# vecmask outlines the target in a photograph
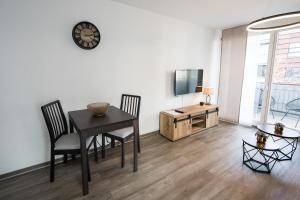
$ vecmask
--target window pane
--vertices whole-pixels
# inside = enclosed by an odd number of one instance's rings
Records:
[[[243,124],[254,124],[255,122],[260,120],[262,111],[262,104],[265,85],[265,81],[268,57],[269,46],[270,40],[270,34],[262,34],[258,35],[249,33],[247,41],[246,57],[245,66],[242,94],[240,110],[240,115],[239,122]]]

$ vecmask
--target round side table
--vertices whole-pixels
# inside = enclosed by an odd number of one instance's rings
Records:
[[[275,142],[270,139],[267,140],[265,144],[257,143],[256,138],[254,137],[250,139],[243,139],[243,164],[247,166],[249,168],[253,170],[258,172],[271,173],[272,170],[279,157],[278,153],[279,151],[279,147]]]
[[[280,134],[276,133],[275,130],[275,125],[264,123],[260,124],[255,127],[260,131],[270,135],[274,142],[276,142],[280,147],[279,152],[279,156],[278,161],[280,161],[291,160],[295,152],[297,147],[298,139],[300,135],[299,131],[298,131],[291,129],[285,127],[282,133]]]

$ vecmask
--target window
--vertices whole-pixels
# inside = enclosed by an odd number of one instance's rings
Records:
[[[285,78],[300,78],[300,68],[290,67],[288,69],[287,67],[285,74]]]
[[[300,57],[300,42],[296,43],[290,43],[289,48],[288,54],[288,58],[293,58]]]
[[[269,49],[270,35],[268,34],[263,34],[259,36],[259,42],[258,55],[259,53],[258,61],[260,64],[258,65],[264,65],[261,63],[267,63],[268,53]]]
[[[266,69],[266,64],[259,64],[257,70],[257,77],[265,77]]]
[[[269,35],[254,33],[249,33],[247,38],[246,59],[245,64],[240,108],[239,123],[249,124],[249,125],[263,122],[272,123],[272,124],[283,120],[285,126],[295,128],[300,130],[300,123],[298,123],[298,118],[292,115],[293,113],[287,113],[287,107],[288,103],[296,99],[300,98],[300,26],[296,29],[292,29],[281,31],[275,31],[268,33]]]

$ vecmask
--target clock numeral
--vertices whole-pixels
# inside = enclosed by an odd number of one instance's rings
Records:
[[[81,25],[80,24],[76,27],[80,30],[82,30],[83,29]]]

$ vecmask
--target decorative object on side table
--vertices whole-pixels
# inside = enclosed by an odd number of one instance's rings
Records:
[[[110,104],[108,103],[103,102],[100,102],[96,103],[92,103],[87,105],[87,109],[94,114],[95,117],[100,117],[105,115],[105,114],[108,110],[108,108]]]
[[[211,95],[213,95],[213,88],[209,87],[203,89],[203,94],[206,95],[206,105],[211,105]]]
[[[284,128],[284,124],[280,123],[276,123],[275,126],[275,133],[278,134],[282,134]]]
[[[261,144],[265,144],[268,137],[266,134],[260,131],[257,131],[255,135],[256,135],[257,143]]]
[[[200,105],[200,106],[204,106],[205,102],[202,102],[201,100]]]
[[[91,23],[86,21],[82,21],[75,25],[72,31],[72,36],[74,41],[80,48],[88,50],[93,49],[100,43],[101,36],[99,31],[95,25]]]

